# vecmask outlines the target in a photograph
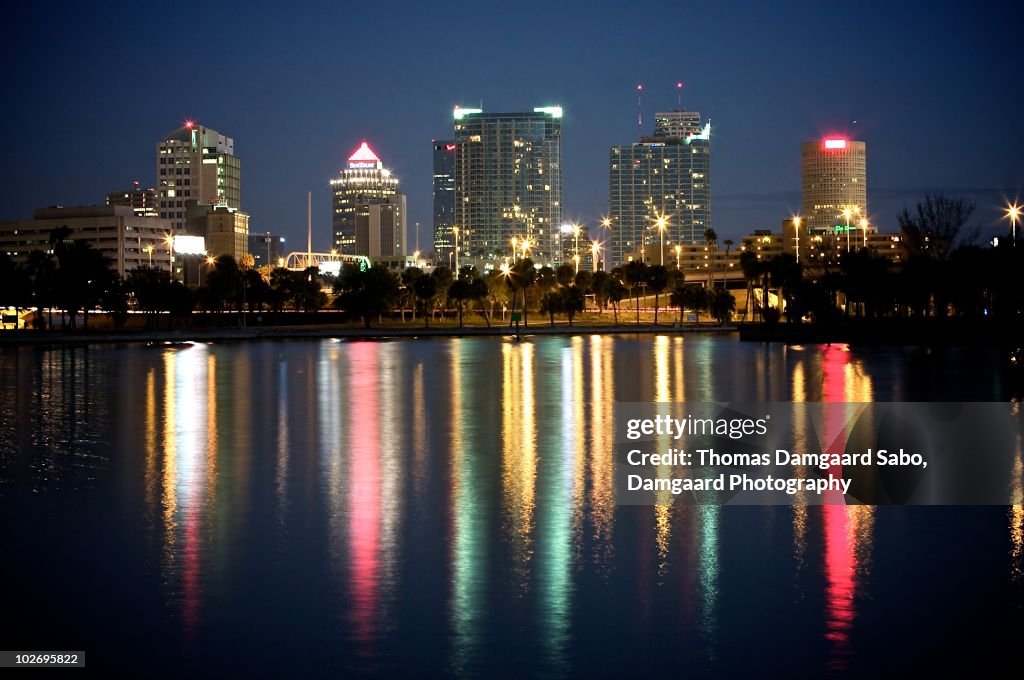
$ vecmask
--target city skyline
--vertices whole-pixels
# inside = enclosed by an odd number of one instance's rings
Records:
[[[369,62],[357,48],[374,40],[354,31],[347,64],[368,69],[366,91],[357,99],[332,95],[309,100],[317,82],[305,73],[324,59],[325,8],[300,15],[273,8],[237,19],[277,60],[246,49],[224,61],[221,85],[178,92],[172,102],[160,91],[134,91],[129,107],[96,106],[104,95],[96,88],[116,62],[126,81],[153,68],[148,60],[122,60],[83,41],[84,28],[101,25],[105,13],[75,7],[56,18],[27,7],[5,28],[5,52],[17,67],[8,77],[25,102],[3,114],[12,128],[39,131],[7,140],[3,148],[8,162],[0,216],[24,220],[39,206],[95,204],[112,188],[136,180],[149,185],[151,142],[189,118],[231,134],[246,165],[246,204],[254,231],[281,233],[294,243],[305,242],[305,193],[312,190],[315,239],[328,246],[329,193],[324,186],[352,147],[369,138],[393,166],[409,197],[409,224],[421,223],[421,250],[430,246],[432,160],[424,141],[448,137],[453,104],[511,111],[526,102],[557,101],[564,107],[564,220],[594,226],[607,207],[607,149],[636,139],[636,83],[644,83],[643,116],[649,133],[654,111],[675,108],[677,81],[683,81],[682,104],[713,119],[715,152],[714,225],[720,238],[773,227],[800,208],[800,144],[835,134],[866,141],[871,147],[870,217],[883,229],[894,229],[896,211],[933,189],[977,200],[977,221],[988,233],[998,233],[1003,198],[1014,199],[1021,187],[1014,150],[1024,146],[1012,117],[1022,98],[1017,88],[1003,88],[1012,77],[1012,27],[991,7],[963,15],[951,7],[904,6],[878,13],[862,8],[838,8],[828,18],[835,44],[858,44],[858,59],[810,58],[806,43],[794,38],[814,29],[821,20],[790,8],[748,8],[738,15],[727,7],[680,8],[657,4],[666,21],[683,16],[706,27],[683,49],[652,40],[630,45],[609,40],[618,25],[642,21],[655,7],[580,12],[573,6],[553,8],[554,21],[586,36],[574,45],[555,44],[543,56],[514,51],[514,37],[475,36],[465,48],[493,58],[452,63],[442,79],[424,77],[436,60],[418,63],[407,47]],[[439,6],[397,17],[392,30],[408,39],[442,27],[454,32],[468,20]],[[182,68],[197,68],[212,59],[211,48],[186,35]],[[958,163],[945,163],[951,131],[969,128],[972,142],[959,148]],[[488,78],[517,60],[525,62],[513,79]],[[895,37],[918,47],[898,56],[886,47]],[[61,90],[69,105],[53,108],[43,91]],[[455,48],[439,41],[434,56],[447,63]],[[211,19],[235,20],[230,9],[210,8]],[[77,69],[65,75],[56,65],[74,55]],[[769,55],[753,37],[775,35]],[[51,40],[31,42],[26,37],[45,33]],[[99,128],[117,128],[117,135],[95,134]],[[141,22],[151,9],[135,8]],[[170,29],[185,20],[169,17]],[[962,49],[945,49],[953,39]],[[61,156],[70,143],[76,153]],[[367,18],[357,9],[353,22]],[[293,106],[295,99],[316,104]]]

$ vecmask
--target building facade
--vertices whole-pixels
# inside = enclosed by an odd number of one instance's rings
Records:
[[[200,204],[189,200],[186,210],[186,223],[183,233],[205,238],[206,255],[214,257],[228,255],[238,261],[249,253],[249,214],[223,204],[219,205]]]
[[[357,206],[356,217],[356,253],[373,258],[393,258],[405,256],[407,239],[406,197],[400,193],[385,203],[362,203]]]
[[[388,170],[384,168],[382,162],[365,141],[348,159],[347,166],[339,172],[339,176],[330,182],[332,194],[332,212],[333,248],[341,254],[368,254],[359,250],[356,233],[357,213],[361,210],[368,212],[364,207],[370,204],[391,202],[398,194],[399,180]]]
[[[184,126],[170,133],[157,146],[157,184],[160,217],[169,221],[172,229],[176,232],[185,228],[187,201],[192,200],[202,204],[222,204],[237,210],[241,208],[241,160],[234,155],[233,139],[188,120]]]
[[[268,232],[262,233],[250,233],[248,251],[253,255],[256,268],[268,265],[277,267],[280,260],[286,256],[285,245],[285,237]]]
[[[17,263],[24,264],[32,251],[52,251],[51,232],[63,227],[68,229],[68,239],[85,241],[106,257],[119,275],[124,276],[130,271],[140,266],[149,266],[170,271],[171,258],[168,221],[160,218],[140,216],[129,206],[101,205],[97,206],[55,207],[37,209],[32,220],[8,221],[0,222],[0,251],[5,252]]]
[[[848,226],[857,231],[860,220],[867,218],[866,148],[865,142],[836,138],[828,138],[802,144],[802,226],[809,235],[820,235],[846,231]]]
[[[460,261],[482,264],[513,255],[512,238],[528,244],[526,250],[535,261],[553,263],[559,260],[559,229],[562,219],[562,109],[556,105],[520,113],[485,113],[480,109],[456,108],[454,112],[455,147],[455,214],[453,236]]]
[[[644,251],[649,247],[660,248],[662,244],[695,244],[704,242],[704,232],[712,227],[711,209],[710,146],[711,125],[709,120],[702,125],[699,112],[674,111],[656,114],[655,134],[628,145],[612,146],[609,158],[609,217],[611,221],[611,245],[609,260],[614,267],[626,262],[630,253]]]
[[[433,231],[435,262],[442,264],[449,262],[454,243],[452,229],[455,218],[455,175],[456,143],[450,140],[433,140]]]
[[[159,207],[157,191],[153,188],[141,188],[139,182],[135,180],[131,189],[106,193],[106,205],[115,205],[131,207],[136,215],[142,217],[159,217]]]

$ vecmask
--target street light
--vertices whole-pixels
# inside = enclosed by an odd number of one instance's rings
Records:
[[[795,247],[796,262],[799,263],[800,252],[799,247],[799,241],[801,220],[801,216],[793,216],[792,220],[794,227],[795,238],[795,242],[796,248]]]
[[[593,263],[593,269],[594,273],[597,273],[598,269],[599,254],[601,249],[601,245],[598,241],[593,241],[591,245],[591,251]]]
[[[173,234],[166,234],[164,239],[167,246],[168,255],[169,263],[169,278],[173,281],[173,265],[174,259],[172,253],[172,249],[174,241],[174,237]]]
[[[154,248],[152,244],[148,244],[144,249],[148,254],[149,258],[149,267],[152,267],[152,255]]]
[[[859,224],[863,231],[863,242],[862,247],[867,249],[867,233],[868,223],[867,219],[862,217]]]
[[[850,249],[850,230],[849,232],[850,224],[850,220],[853,212],[848,206],[842,211],[846,221],[846,224],[847,252],[849,253]]]
[[[574,257],[576,261],[576,268],[578,274],[579,248],[579,243],[578,241],[581,228],[577,222],[572,225],[574,237]]]
[[[675,246],[675,251],[677,258],[677,270],[681,270],[681,255],[682,247],[680,243]]]
[[[454,255],[455,273],[457,274],[459,267],[459,258],[458,239],[459,229],[457,225],[452,227],[454,238]]]
[[[656,223],[660,237],[660,255],[659,262],[662,267],[664,264],[664,233],[667,226],[667,220],[663,215],[658,217]]]
[[[1012,204],[1008,204],[1006,210],[1006,218],[1010,220],[1012,231],[1012,241],[1014,248],[1016,245],[1016,229],[1021,213],[1021,208],[1016,201]]]

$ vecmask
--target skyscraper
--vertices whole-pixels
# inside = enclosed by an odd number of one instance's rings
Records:
[[[160,217],[168,220],[174,232],[185,229],[187,202],[191,200],[200,204],[225,205],[236,210],[240,208],[240,159],[234,155],[233,139],[187,120],[184,126],[170,133],[157,146],[157,183]]]
[[[456,144],[451,140],[443,141],[433,140],[433,230],[435,261],[439,264],[447,264],[453,249],[453,239],[452,228],[455,216],[455,170]]]
[[[804,143],[802,149],[802,228],[811,234],[834,233],[845,230],[848,222],[854,230],[858,229],[860,220],[867,218],[866,163],[866,146],[864,142],[837,138],[826,139]],[[846,215],[845,210],[850,210],[850,219]]]
[[[609,213],[611,220],[611,248],[609,258],[613,265],[623,264],[632,253],[649,250],[656,253],[661,243],[702,243],[705,231],[711,227],[710,172],[710,120],[701,125],[699,112],[677,110],[656,114],[655,133],[629,145],[614,146],[610,148]],[[659,224],[665,233],[660,233]]]
[[[536,261],[553,262],[558,260],[559,229],[562,217],[561,106],[537,107],[531,112],[486,114],[480,109],[455,108],[455,147],[455,236],[460,257],[469,258],[479,264],[512,255],[512,238],[528,240],[530,257]]]
[[[397,201],[399,180],[383,167],[381,160],[364,141],[348,159],[347,166],[339,172],[339,176],[330,182],[333,196],[332,207],[332,224],[334,236],[334,247],[340,254],[351,254],[368,255],[368,240],[357,243],[357,214],[360,206],[364,206],[363,212],[369,215],[369,209],[364,207],[370,204],[391,203]],[[404,233],[405,210],[403,205],[400,214],[403,224],[400,230]]]

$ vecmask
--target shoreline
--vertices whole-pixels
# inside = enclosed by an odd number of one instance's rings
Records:
[[[143,344],[165,342],[217,342],[330,338],[375,340],[462,337],[510,337],[516,334],[514,328],[502,325],[489,327],[385,327],[361,328],[330,326],[294,326],[206,329],[183,329],[148,331],[107,331],[71,333],[59,331],[11,331],[0,333],[0,346],[43,346],[52,345],[67,346],[101,344]],[[519,336],[563,335],[693,334],[733,334],[739,329],[734,325],[719,326],[713,325],[643,325],[636,326],[625,325],[613,326],[540,326],[520,327]]]

